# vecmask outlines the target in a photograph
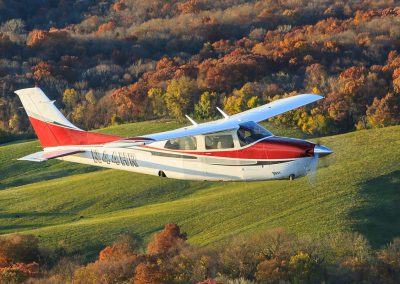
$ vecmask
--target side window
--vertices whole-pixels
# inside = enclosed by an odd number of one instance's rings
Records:
[[[181,137],[183,138],[172,139],[168,140],[165,145],[164,148],[168,149],[181,150],[196,150],[197,148],[197,141],[195,137]]]
[[[250,130],[242,127],[237,131],[237,133],[239,140],[240,144],[242,147],[249,144],[253,142],[253,139],[251,137],[252,134]]]
[[[224,134],[222,135],[213,135],[205,136],[205,147],[207,150],[220,149],[226,149],[233,148],[234,144],[232,135],[228,134]]]

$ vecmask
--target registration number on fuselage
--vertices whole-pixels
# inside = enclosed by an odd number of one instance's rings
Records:
[[[139,167],[135,155],[132,153],[126,153],[122,152],[114,151],[111,153],[107,153],[107,151],[103,151],[102,153],[96,150],[91,150],[91,153],[94,163],[103,163],[119,165],[137,167]]]

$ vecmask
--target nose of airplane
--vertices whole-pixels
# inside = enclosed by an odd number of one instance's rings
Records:
[[[323,157],[333,153],[334,152],[330,149],[324,146],[316,144],[314,147],[314,154],[318,155],[319,157]]]

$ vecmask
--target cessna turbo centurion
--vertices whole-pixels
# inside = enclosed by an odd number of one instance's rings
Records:
[[[39,87],[34,87],[16,91],[44,150],[18,159],[37,162],[54,159],[166,177],[179,179],[221,181],[241,181],[283,179],[292,179],[315,171],[318,158],[331,154],[332,150],[308,141],[275,136],[257,123],[261,121],[319,100],[322,96],[311,94],[304,94],[277,100],[265,105],[230,116],[218,109],[224,117],[220,120],[199,124],[188,117],[193,125],[170,131],[136,137],[125,138],[117,136],[88,132],[78,128],[66,119]]]

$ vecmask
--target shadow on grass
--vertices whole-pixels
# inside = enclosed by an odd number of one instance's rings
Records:
[[[33,225],[8,225],[4,226],[0,225],[0,235],[3,234],[7,234],[15,232],[17,233],[22,230],[29,229],[35,229],[41,226]]]
[[[99,168],[88,166],[84,166],[81,168],[59,169],[49,170],[45,167],[43,167],[43,173],[37,172],[38,171],[31,172],[25,175],[20,175],[16,177],[11,176],[7,177],[9,179],[4,181],[0,181],[0,190],[6,189],[12,187],[22,186],[28,184],[45,181],[51,180],[64,177],[69,176],[76,174],[80,174],[89,173],[101,170],[104,168]],[[14,165],[8,168],[8,172],[14,172],[19,173],[19,169],[20,165]]]
[[[143,237],[130,231],[124,231],[122,230],[112,236],[111,235],[111,240],[105,241],[95,242],[89,237],[84,237],[80,240],[85,244],[84,248],[78,249],[73,249],[75,245],[73,240],[67,235],[62,241],[66,244],[67,248],[67,255],[72,257],[77,255],[83,257],[84,262],[92,262],[97,260],[100,252],[102,250],[107,246],[112,245],[113,243],[118,241],[120,236],[126,235],[130,236],[135,241],[137,246],[134,251],[140,252],[145,251],[146,247]]]
[[[61,216],[70,215],[69,213],[65,213],[61,212],[60,213],[56,212],[8,212],[4,213],[0,212],[0,219],[6,218],[4,219],[16,218],[16,219],[20,218],[29,217],[46,217]]]
[[[364,235],[369,241],[374,248],[378,248],[390,242],[394,237],[400,237],[400,169],[387,175],[372,179],[365,183],[363,185],[360,191],[361,196],[366,200],[365,204],[351,213],[350,216],[355,221],[354,230]]]

